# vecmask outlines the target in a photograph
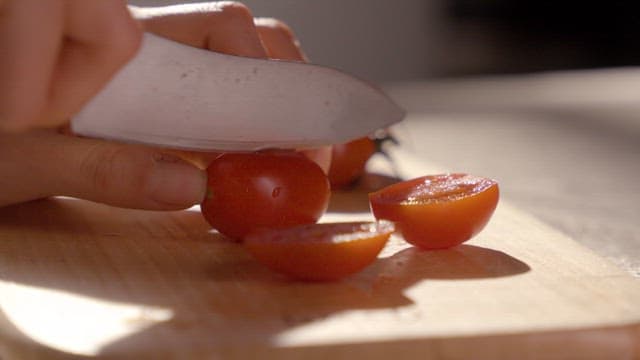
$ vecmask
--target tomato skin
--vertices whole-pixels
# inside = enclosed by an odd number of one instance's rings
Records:
[[[409,243],[424,249],[441,249],[456,246],[470,239],[481,231],[489,221],[497,205],[499,198],[499,186],[494,180],[463,174],[442,174],[422,177],[398,183],[369,194],[371,208],[376,218],[394,221],[397,229]]]
[[[332,157],[331,164],[328,175],[330,183],[332,188],[337,189],[349,185],[358,179],[364,173],[366,163],[370,157],[376,152],[376,146],[374,141],[367,137],[363,137],[343,144],[334,145],[332,148]]]
[[[330,189],[327,177],[318,165],[299,153],[278,151],[251,153],[230,153],[221,155],[211,163],[207,169],[208,177],[208,195],[201,205],[202,213],[211,226],[228,237],[238,240],[254,229],[263,227],[272,228],[280,228],[303,224],[315,223],[326,211],[330,195]]]
[[[358,272],[376,260],[378,255],[385,245],[394,229],[393,223],[384,221],[376,222],[329,223],[305,225],[280,230],[268,229],[260,229],[247,235],[243,244],[256,260],[271,269],[295,279],[315,281],[327,281],[336,280]]]

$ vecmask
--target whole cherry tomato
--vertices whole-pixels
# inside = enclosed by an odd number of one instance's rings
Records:
[[[361,270],[373,262],[384,247],[394,229],[393,224],[385,221],[377,222],[329,223],[306,225],[280,230],[258,230],[247,235],[244,242],[244,246],[259,262],[273,270],[284,274],[295,279],[323,281],[334,280],[350,275]]]
[[[376,146],[374,141],[367,137],[363,137],[346,143],[332,146],[332,157],[331,164],[328,175],[332,188],[337,189],[349,185],[358,179],[364,172],[367,161],[376,152]]]
[[[481,231],[488,222],[498,204],[499,190],[497,182],[490,179],[463,174],[442,174],[422,177],[394,184],[368,195],[375,218],[394,221],[397,229],[409,243],[425,249],[437,249],[453,247],[467,241]]]
[[[236,240],[241,240],[244,235],[257,228],[282,228],[302,224],[315,223],[326,211],[330,195],[330,187],[327,177],[318,165],[299,153],[280,151],[267,151],[269,152],[223,154],[211,162],[207,169],[208,177],[208,194],[201,206],[202,213],[208,222],[221,233]]]

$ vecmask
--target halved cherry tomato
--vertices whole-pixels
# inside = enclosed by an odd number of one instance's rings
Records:
[[[358,179],[364,172],[366,163],[371,156],[375,153],[376,149],[375,142],[368,137],[364,137],[342,144],[332,146],[332,157],[331,164],[328,175],[331,187],[335,189],[349,185]]]
[[[369,194],[371,208],[376,218],[394,221],[398,230],[409,243],[425,249],[437,249],[453,247],[467,241],[481,231],[488,222],[498,204],[499,190],[497,181],[465,174],[442,174],[422,177],[398,183]]]
[[[327,223],[299,226],[281,230],[265,229],[256,231],[246,236],[244,246],[259,262],[275,271],[282,273],[296,279],[321,281],[334,280],[347,276],[361,270],[374,261],[385,245],[394,229],[392,222],[381,221],[376,222]]]
[[[315,223],[326,211],[330,195],[330,188],[327,177],[318,165],[299,153],[279,151],[222,154],[207,167],[208,178],[208,195],[201,205],[202,213],[208,222],[221,233],[239,241],[244,235],[257,228],[282,228],[302,224]]]

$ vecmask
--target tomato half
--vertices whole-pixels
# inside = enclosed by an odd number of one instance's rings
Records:
[[[437,249],[453,247],[467,241],[481,231],[489,221],[497,205],[499,197],[499,190],[497,182],[490,179],[464,174],[442,174],[422,177],[398,183],[369,194],[371,208],[376,218],[394,221],[397,229],[409,243],[425,249]]]
[[[332,157],[331,164],[328,175],[330,183],[332,188],[338,188],[346,186],[354,182],[364,173],[366,164],[369,158],[375,153],[376,149],[375,142],[367,137],[363,137],[344,144],[340,144],[332,146]]]
[[[336,280],[357,272],[373,262],[384,247],[394,229],[392,222],[381,221],[377,222],[328,223],[299,226],[281,230],[265,229],[256,231],[246,236],[244,245],[257,261],[273,270],[284,274],[296,279],[320,281]]]
[[[251,153],[231,153],[221,155],[208,166],[208,195],[201,205],[202,213],[208,222],[221,233],[231,238],[239,240],[245,235],[256,228],[282,228],[302,224],[315,223],[326,211],[330,195],[330,187],[327,177],[318,165],[299,153],[278,151]]]

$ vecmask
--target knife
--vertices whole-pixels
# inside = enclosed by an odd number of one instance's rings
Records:
[[[185,45],[145,32],[140,52],[71,121],[72,131],[78,135],[127,142],[198,151],[253,151],[268,148],[308,148],[343,142],[370,134],[402,120],[405,112],[379,89],[371,84],[331,68],[299,62],[259,59],[227,55]]]

